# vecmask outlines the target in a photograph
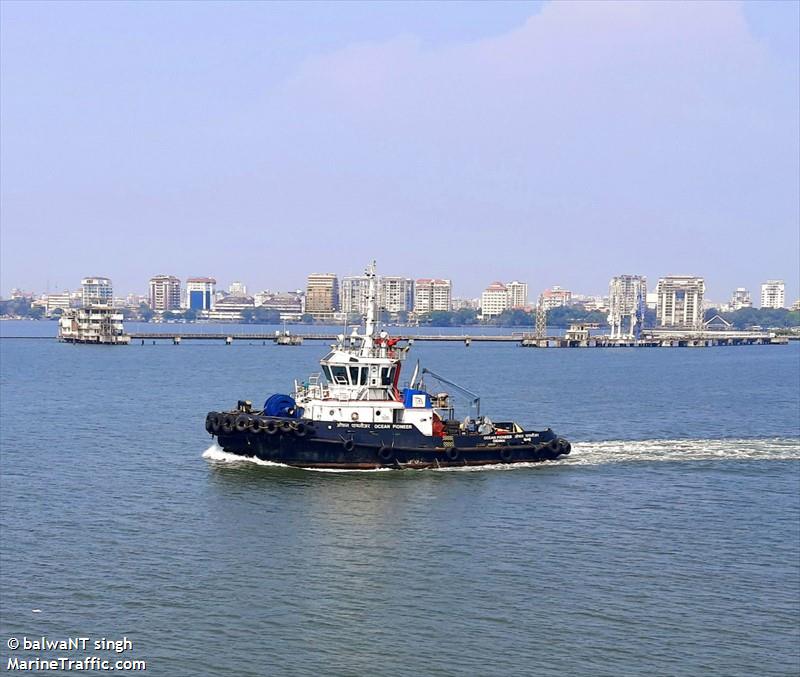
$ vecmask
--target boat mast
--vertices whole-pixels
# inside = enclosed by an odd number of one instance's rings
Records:
[[[376,279],[375,275],[376,263],[374,259],[365,271],[369,281],[368,286],[368,299],[364,340],[362,344],[362,355],[368,356],[373,348],[373,336],[375,331],[376,319]]]

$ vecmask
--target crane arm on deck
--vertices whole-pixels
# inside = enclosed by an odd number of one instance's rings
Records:
[[[454,388],[471,399],[470,405],[476,405],[476,414],[478,418],[480,415],[480,397],[475,393],[449,380],[426,368],[422,368],[422,374],[429,374],[437,380]]]

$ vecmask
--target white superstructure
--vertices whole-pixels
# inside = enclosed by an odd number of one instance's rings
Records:
[[[59,321],[58,330],[58,339],[63,342],[106,344],[128,344],[131,336],[126,335],[123,326],[123,316],[109,304],[95,304],[82,308],[65,310]]]
[[[340,335],[328,354],[320,362],[322,374],[314,374],[304,383],[295,382],[294,398],[298,407],[304,408],[304,417],[321,422],[356,424],[384,424],[396,427],[413,426],[426,435],[432,435],[434,415],[428,395],[422,394],[408,406],[404,403],[398,386],[402,362],[408,349],[397,347],[398,339],[391,339],[386,332],[379,332],[376,321],[377,313],[377,281],[374,261],[364,274],[368,281],[366,322],[363,334],[355,327],[349,336]]]

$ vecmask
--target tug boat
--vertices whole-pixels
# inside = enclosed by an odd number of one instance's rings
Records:
[[[480,413],[480,399],[472,392],[417,364],[407,387],[400,388],[401,367],[410,348],[377,327],[376,278],[374,261],[367,269],[368,293],[364,334],[355,327],[350,335],[340,334],[331,349],[320,361],[321,371],[302,382],[295,381],[293,394],[272,394],[261,410],[254,409],[249,401],[240,400],[234,410],[208,412],[204,426],[225,452],[296,467],[333,469],[432,468],[539,462],[570,454],[571,444],[550,430],[525,430],[515,422],[495,422]],[[425,374],[470,398],[470,413],[464,420],[456,420],[449,392],[429,393],[423,382]]]

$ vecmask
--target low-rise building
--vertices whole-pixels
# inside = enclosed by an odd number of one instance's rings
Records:
[[[44,298],[44,306],[46,315],[51,316],[54,310],[59,309],[63,311],[69,309],[71,306],[71,294],[68,292],[47,294]]]
[[[556,285],[542,292],[542,302],[545,309],[550,310],[559,307],[567,306],[571,304],[572,296],[572,292]]]
[[[288,292],[284,293],[265,290],[253,296],[255,308],[279,312],[281,320],[287,319],[298,319],[304,312],[304,297],[302,292]]]
[[[240,297],[229,295],[217,301],[213,309],[208,312],[208,318],[213,321],[222,322],[240,322],[243,318],[243,311],[248,310],[254,310],[255,306],[254,301],[252,297]]]
[[[247,288],[246,284],[240,281],[234,281],[229,285],[228,292],[231,296],[238,297],[247,297]]]

